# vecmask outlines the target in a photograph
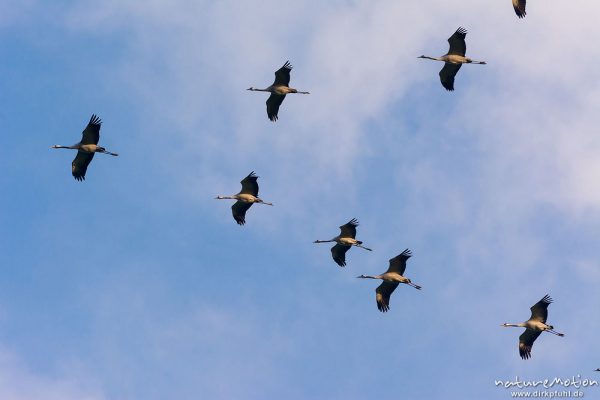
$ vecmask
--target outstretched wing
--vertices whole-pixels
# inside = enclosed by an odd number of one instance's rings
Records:
[[[465,56],[466,52],[466,44],[465,39],[467,32],[465,28],[459,27],[457,30],[448,40],[450,46],[449,47],[448,55],[456,55]]]
[[[79,151],[76,156],[72,163],[72,174],[75,179],[79,181],[85,180],[85,176],[88,166],[94,157],[94,153],[90,153]]]
[[[246,222],[246,212],[251,206],[252,208],[252,203],[246,203],[238,200],[231,206],[231,213],[236,222],[240,225],[244,225]]]
[[[341,237],[348,237],[355,238],[356,236],[356,228],[359,224],[357,220],[354,218],[347,223],[339,227],[341,231],[340,236]]]
[[[255,175],[254,171],[253,171],[241,181],[242,188],[239,194],[249,194],[254,196],[258,196],[259,188],[257,181],[258,177]]]
[[[275,72],[275,80],[273,84],[273,86],[289,86],[290,78],[290,72],[293,68],[289,61],[286,61],[284,65],[279,69]]]
[[[553,300],[549,295],[545,295],[543,298],[530,308],[531,312],[531,320],[540,321],[538,322],[546,323],[548,313],[547,309],[549,304],[551,304]]]
[[[102,121],[94,114],[93,114],[86,128],[82,133],[82,137],[81,144],[98,144],[99,140],[99,133]]]
[[[439,74],[441,83],[444,88],[449,91],[454,91],[454,84],[455,76],[460,69],[462,64],[445,63],[444,67],[440,70]]]
[[[525,332],[520,335],[519,340],[519,353],[522,359],[527,359],[531,357],[531,350],[534,342],[541,333],[541,331],[537,331],[526,329]]]
[[[233,217],[238,224],[240,225],[244,225],[245,223],[245,215],[247,211],[252,205],[252,203],[248,203],[240,201],[236,201],[232,206],[231,208]]]
[[[332,257],[335,262],[341,267],[343,267],[346,265],[345,256],[346,252],[350,249],[351,246],[343,246],[345,245],[335,244],[331,249]]]
[[[376,300],[378,309],[382,312],[387,312],[389,309],[389,303],[390,297],[398,285],[400,283],[394,282],[383,281],[376,289]]]
[[[273,121],[277,121],[279,108],[285,98],[285,95],[280,95],[272,93],[266,102],[267,108],[267,113],[269,120]]]
[[[512,0],[514,10],[516,14],[519,18],[524,18],[526,14],[526,0]]]
[[[401,275],[403,275],[406,268],[406,261],[413,255],[409,249],[405,249],[402,253],[395,257],[389,260],[389,267],[387,272],[395,272]]]

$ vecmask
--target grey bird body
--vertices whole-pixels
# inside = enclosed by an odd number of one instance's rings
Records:
[[[50,147],[56,149],[71,149],[78,150],[78,153],[72,163],[72,174],[75,179],[79,181],[85,180],[87,169],[93,158],[95,153],[107,154],[113,156],[118,156],[118,154],[107,151],[104,147],[98,146],[100,130],[102,121],[94,114],[91,118],[86,128],[82,133],[82,138],[80,142],[70,146],[55,145]]]
[[[439,73],[441,85],[448,91],[453,91],[455,77],[463,64],[486,64],[486,61],[476,61],[466,57],[466,44],[465,39],[467,32],[464,28],[459,27],[455,33],[448,39],[449,45],[448,53],[440,57],[431,57],[423,55],[418,57],[419,58],[441,61],[445,63],[442,69]]]
[[[266,102],[268,119],[274,122],[278,120],[278,112],[281,105],[287,94],[309,94],[309,92],[299,91],[297,89],[289,87],[290,77],[290,73],[293,67],[287,60],[284,65],[280,69],[275,72],[275,80],[273,84],[264,89],[260,89],[252,87],[248,88],[249,91],[259,91],[272,93]]]
[[[379,311],[386,312],[389,310],[389,303],[391,295],[398,286],[400,284],[407,284],[421,291],[422,287],[413,283],[410,279],[403,276],[406,268],[406,261],[413,255],[409,249],[405,249],[401,254],[389,260],[389,266],[387,271],[382,274],[373,276],[367,275],[361,275],[356,278],[369,279],[381,279],[383,282],[376,289],[376,301]]]
[[[265,201],[258,197],[259,186],[257,182],[258,176],[257,177],[253,171],[241,181],[242,188],[239,193],[231,196],[218,196],[214,199],[229,199],[238,200],[231,206],[233,219],[240,225],[245,225],[245,217],[246,213],[254,203],[263,204],[273,206],[273,204]]]
[[[362,248],[369,251],[373,250],[362,245],[363,241],[356,240],[356,228],[359,224],[357,220],[354,218],[347,223],[339,227],[341,231],[339,235],[329,240],[317,240],[313,243],[324,243],[335,242],[336,244],[331,248],[332,258],[340,267],[346,266],[345,254],[352,246]]]
[[[564,334],[554,331],[554,327],[546,323],[548,315],[548,307],[553,301],[548,294],[544,296],[544,297],[530,308],[531,312],[531,316],[530,319],[522,323],[514,324],[505,323],[500,326],[507,327],[522,327],[526,328],[519,338],[519,354],[521,358],[525,360],[530,358],[533,344],[542,332],[548,332],[558,336],[564,336]]]

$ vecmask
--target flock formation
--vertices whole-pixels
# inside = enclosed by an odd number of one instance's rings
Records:
[[[356,278],[383,280],[376,290],[376,303],[379,311],[386,312],[390,309],[390,296],[400,284],[405,284],[419,290],[423,288],[404,276],[407,260],[413,255],[409,249],[405,249],[402,253],[389,260],[389,267],[385,273],[373,276],[361,275]],[[111,152],[98,145],[100,134],[101,121],[96,115],[92,115],[79,143],[71,146],[54,145],[50,148],[77,150],[77,154],[72,163],[72,176],[79,181],[85,180],[87,169],[96,152],[115,156],[119,155]],[[542,332],[548,332],[561,337],[565,334],[554,331],[554,327],[546,323],[548,315],[548,306],[554,301],[547,295],[530,308],[531,316],[527,321],[515,324],[503,323],[502,327],[521,327],[526,329],[519,337],[519,354],[522,359],[529,359],[534,341],[539,337]],[[439,74],[441,83],[447,91],[453,91],[455,77],[463,64],[486,64],[486,61],[474,61],[466,56],[466,44],[465,40],[467,31],[460,26],[448,40],[449,44],[449,52],[441,57],[429,57],[424,55],[417,57],[445,62]],[[279,109],[287,94],[310,94],[306,91],[302,91],[289,87],[292,65],[287,61],[276,71],[274,83],[265,89],[247,88],[250,91],[270,92],[270,95],[266,102],[268,119],[274,122],[278,120]],[[253,171],[240,182],[242,187],[238,194],[227,196],[218,196],[214,199],[225,199],[236,200],[231,209],[234,220],[240,225],[246,224],[246,214],[253,204],[274,205],[258,197],[259,190],[258,177]],[[335,263],[341,267],[346,267],[346,254],[351,247],[357,247],[369,251],[373,250],[364,246],[362,241],[356,239],[357,220],[353,219],[339,227],[341,233],[330,240],[317,240],[313,243],[336,243],[330,250]],[[516,14],[520,19],[525,16],[526,0],[511,0]],[[600,368],[595,370],[600,372]]]

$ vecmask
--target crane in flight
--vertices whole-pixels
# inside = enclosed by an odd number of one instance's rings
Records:
[[[264,89],[260,89],[252,87],[248,88],[249,91],[255,91],[270,92],[271,94],[266,102],[268,119],[272,121],[277,121],[279,108],[287,94],[295,93],[302,94],[310,94],[309,92],[303,91],[299,91],[296,89],[289,87],[290,77],[290,73],[293,67],[287,60],[284,65],[275,72],[275,79],[272,85]]]
[[[421,291],[422,287],[413,283],[410,279],[403,276],[406,268],[406,261],[413,255],[409,249],[406,249],[397,256],[389,260],[389,265],[388,269],[385,273],[375,276],[365,275],[361,275],[356,278],[369,279],[380,279],[384,281],[376,288],[376,301],[379,311],[386,312],[389,310],[389,303],[391,295],[400,283],[409,285]]]
[[[242,188],[240,192],[231,196],[218,196],[214,199],[232,199],[237,200],[231,207],[234,220],[240,225],[245,225],[245,215],[249,208],[255,203],[263,204],[273,206],[273,204],[262,200],[258,197],[259,187],[257,181],[258,177],[253,171],[241,181]]]
[[[118,154],[107,151],[104,147],[98,146],[101,125],[102,121],[93,113],[88,124],[82,133],[82,138],[80,142],[71,146],[55,145],[51,146],[51,148],[58,149],[71,149],[78,150],[76,157],[72,162],[72,175],[77,181],[81,181],[85,180],[86,171],[93,158],[95,153],[101,153],[113,156],[118,156]]]
[[[354,218],[347,223],[339,227],[341,231],[339,235],[329,240],[317,240],[313,243],[322,243],[335,242],[336,244],[331,248],[332,258],[340,267],[344,267],[346,265],[345,254],[352,246],[359,247],[372,252],[372,249],[362,246],[362,241],[356,240],[356,228],[359,224],[357,220]]]
[[[523,327],[527,329],[519,336],[519,353],[521,358],[525,360],[531,358],[531,350],[534,342],[542,332],[548,332],[558,336],[564,336],[564,334],[554,331],[554,326],[546,324],[548,313],[548,307],[553,301],[549,295],[545,295],[544,297],[530,308],[531,312],[531,316],[530,319],[522,323],[514,324],[505,323],[500,326],[507,327]]]
[[[419,56],[418,58],[428,59],[438,61],[442,61],[445,63],[443,68],[439,71],[440,80],[442,85],[447,91],[454,91],[454,84],[455,76],[463,64],[486,64],[486,61],[475,61],[465,56],[466,50],[466,45],[465,38],[467,33],[466,29],[459,27],[455,33],[448,39],[449,45],[448,53],[440,57],[431,57],[423,55]]]

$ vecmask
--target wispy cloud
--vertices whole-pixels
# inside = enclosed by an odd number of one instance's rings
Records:
[[[15,354],[5,349],[0,349],[0,398],[8,400],[34,400],[38,399],[51,400],[100,400],[105,398],[93,380],[84,377],[75,369],[71,371],[66,371],[58,376],[54,375],[44,375],[34,372]]]
[[[183,311],[157,313],[161,303],[183,295],[176,284],[157,295],[147,274],[111,281],[89,301],[97,326],[96,342],[106,355],[92,360],[104,366],[107,387],[114,380],[134,398],[142,379],[135,374],[137,366],[149,362],[155,367],[143,378],[158,376],[176,365],[192,368],[170,382],[188,382],[179,392],[189,395],[200,388],[214,397],[243,396],[250,387],[257,397],[286,391],[279,383],[268,382],[271,373],[289,384],[301,367],[286,364],[301,348],[331,370],[336,356],[360,366],[331,381],[345,383],[338,393],[323,381],[333,395],[354,390],[364,375],[395,374],[399,358],[414,363],[406,377],[431,367],[418,354],[429,346],[454,371],[478,372],[506,353],[497,349],[498,342],[514,345],[516,340],[497,326],[508,319],[527,317],[527,308],[548,291],[558,300],[551,310],[559,326],[576,326],[599,301],[592,291],[600,281],[593,268],[599,264],[590,235],[597,231],[600,167],[595,106],[600,98],[597,42],[600,32],[596,19],[600,6],[590,3],[565,11],[559,1],[531,2],[526,21],[517,20],[507,0],[490,4],[475,0],[457,3],[432,0],[402,4],[393,1],[269,2],[112,1],[79,3],[64,12],[64,31],[89,40],[103,38],[118,48],[110,60],[99,60],[94,73],[104,78],[101,89],[108,99],[123,103],[131,129],[118,138],[126,149],[129,180],[151,180],[158,189],[137,194],[157,212],[167,208],[182,220],[209,224],[199,237],[176,238],[200,249],[189,253],[209,283],[223,282],[236,288],[225,301],[206,283],[194,304]],[[419,301],[400,291],[386,320],[374,311],[373,288],[350,286],[349,272],[322,268],[333,266],[326,248],[311,249],[310,240],[335,234],[338,225],[355,216],[361,220],[360,237],[375,249],[371,257],[353,251],[352,272],[383,272],[388,258],[409,246],[415,253],[410,273],[425,289]],[[246,226],[245,235],[223,230],[233,224],[227,205],[214,203],[213,195],[237,192],[239,180],[253,169],[259,173],[263,196],[277,205],[269,210],[251,209],[261,227]],[[468,29],[468,55],[489,61],[488,66],[464,66],[458,74],[455,93],[444,92],[437,75],[442,64],[416,59],[420,54],[441,55],[447,51],[446,39],[460,24]],[[294,66],[291,85],[312,92],[307,96],[287,96],[276,125],[267,120],[263,94],[245,92],[246,87],[270,85],[275,70],[288,58]],[[156,261],[157,274],[166,281],[175,270],[170,261],[183,246]],[[164,229],[147,214],[139,214],[139,232]],[[552,360],[550,340],[536,343],[536,358]],[[574,327],[578,343],[593,346],[592,331]],[[374,343],[392,350],[382,355],[389,369],[370,371],[381,351]],[[233,261],[210,269],[207,254]],[[535,368],[520,365],[513,348],[505,368]],[[473,345],[482,359],[466,360],[462,355]],[[171,219],[172,236],[191,232]],[[566,340],[561,347],[580,355],[582,350]],[[288,325],[280,326],[267,313],[276,312]],[[223,306],[242,297],[247,307]],[[117,268],[132,270],[132,255]],[[230,372],[240,379],[236,385],[226,385]],[[245,372],[257,357],[260,369]],[[131,227],[109,228],[115,236]],[[110,371],[115,360],[126,366]],[[300,379],[308,388],[310,372]],[[396,346],[410,341],[415,349]],[[419,321],[420,333],[408,321]],[[451,372],[439,379],[452,382]],[[286,312],[299,320],[290,324]],[[473,391],[485,392],[484,382]],[[139,353],[124,353],[128,346]],[[572,368],[577,360],[563,363]]]

